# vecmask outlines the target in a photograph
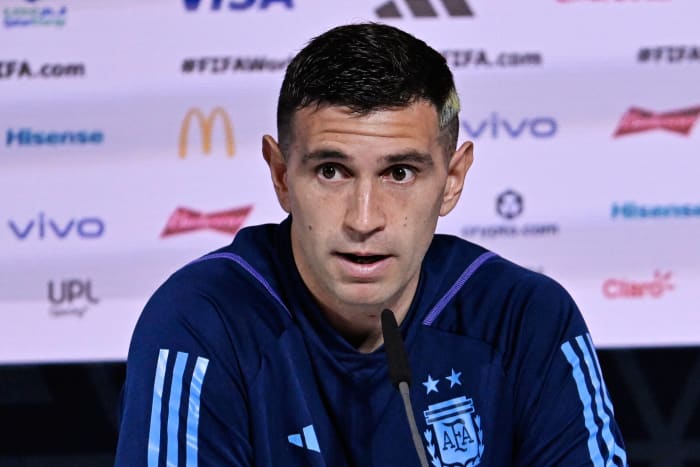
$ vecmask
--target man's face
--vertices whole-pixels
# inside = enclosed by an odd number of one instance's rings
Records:
[[[324,309],[349,317],[356,311],[378,313],[384,308],[407,311],[417,286],[421,263],[435,230],[438,216],[447,214],[457,202],[466,172],[471,162],[471,144],[465,144],[453,155],[447,155],[440,144],[437,112],[430,103],[419,101],[407,107],[359,116],[342,107],[325,106],[305,108],[295,112],[292,141],[285,161],[272,137],[265,137],[263,146],[281,206],[292,215],[291,237],[294,259],[304,282]]]

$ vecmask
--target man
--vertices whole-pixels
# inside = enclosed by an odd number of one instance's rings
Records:
[[[339,466],[419,466],[399,395],[388,380],[379,316],[388,307],[400,324],[414,378],[410,395],[426,455],[432,466],[626,465],[626,456],[591,341],[579,311],[564,289],[548,278],[515,265],[478,246],[450,236],[434,235],[437,219],[455,208],[472,158],[472,143],[457,144],[459,102],[446,61],[425,43],[392,27],[372,23],[338,27],[312,40],[287,68],[278,103],[278,143],[270,136],[263,137],[263,152],[280,205],[291,216],[279,225],[264,225],[241,230],[231,245],[191,263],[173,275],[151,298],[136,327],[129,354],[116,465]]]

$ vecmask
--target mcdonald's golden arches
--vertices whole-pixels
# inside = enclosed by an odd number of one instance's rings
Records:
[[[179,157],[184,159],[188,151],[188,138],[189,130],[193,117],[197,121],[201,136],[202,146],[202,152],[207,155],[211,153],[212,145],[212,135],[214,122],[218,117],[222,122],[225,136],[226,150],[228,156],[232,157],[235,151],[234,144],[233,126],[227,113],[222,107],[216,106],[207,116],[198,108],[192,108],[188,110],[182,122],[179,137]]]

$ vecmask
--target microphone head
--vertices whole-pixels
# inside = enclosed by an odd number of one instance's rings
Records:
[[[410,387],[411,379],[410,370],[406,353],[397,323],[394,315],[392,311],[388,309],[384,309],[381,314],[381,324],[385,350],[387,358],[389,370],[389,375],[392,382],[398,389],[399,382],[406,382]]]

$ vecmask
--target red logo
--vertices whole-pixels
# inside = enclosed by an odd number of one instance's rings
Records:
[[[646,297],[659,298],[667,292],[673,290],[674,286],[671,282],[672,272],[662,273],[656,270],[653,278],[649,281],[632,281],[624,279],[608,279],[603,283],[602,290],[605,297],[610,299],[625,298],[644,298]]]
[[[655,113],[634,107],[629,109],[623,116],[614,134],[615,137],[657,129],[662,129],[688,136],[695,122],[700,114],[700,106],[687,109],[661,113]]]
[[[160,236],[162,238],[173,235],[183,233],[206,229],[210,229],[233,235],[239,231],[246,218],[252,209],[253,205],[239,208],[207,214],[202,213],[191,209],[180,207],[170,216],[164,229]]]

